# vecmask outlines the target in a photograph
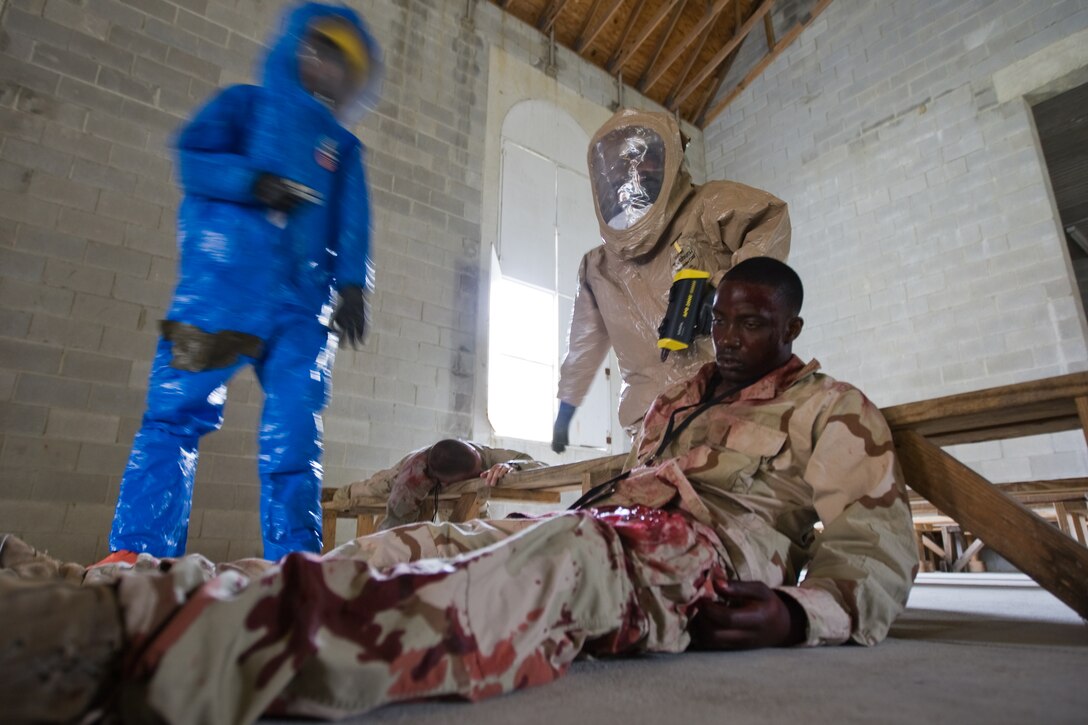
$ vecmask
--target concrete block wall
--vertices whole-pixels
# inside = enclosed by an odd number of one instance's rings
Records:
[[[891,0],[884,2],[838,0],[704,131],[710,177],[732,178],[771,190],[789,202],[794,228],[792,261],[806,282],[805,328],[798,347],[800,353],[818,357],[831,374],[860,385],[880,406],[1082,370],[1088,367],[1085,324],[1027,103],[1020,98],[998,102],[993,74],[1088,27],[1088,6],[1078,0],[1042,3],[1029,0]],[[1082,435],[1075,433],[953,449],[955,453],[998,480],[1085,474],[1088,464]]]
[[[103,555],[119,481],[140,416],[156,331],[175,282],[174,217],[178,200],[168,143],[180,123],[217,87],[247,80],[285,3],[256,0],[7,0],[0,11],[0,469],[0,531],[14,532],[66,559],[90,561]],[[542,35],[488,3],[435,0],[374,0],[350,3],[364,14],[387,54],[387,75],[381,104],[357,129],[366,146],[374,215],[374,256],[378,271],[373,330],[364,350],[341,350],[335,365],[333,401],[326,415],[325,485],[340,485],[390,465],[407,451],[447,435],[470,436],[475,375],[481,191],[489,44],[497,44],[534,65],[546,51]],[[260,553],[255,433],[263,394],[248,371],[231,382],[224,428],[202,441],[189,548],[221,560]],[[615,99],[614,79],[561,49],[557,71],[560,82],[605,105]]]

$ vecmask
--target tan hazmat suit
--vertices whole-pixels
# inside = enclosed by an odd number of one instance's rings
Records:
[[[620,109],[594,136],[588,152],[589,169],[602,243],[582,257],[568,340],[568,351],[561,368],[557,398],[572,405],[580,406],[610,347],[614,348],[623,382],[618,419],[626,428],[638,423],[652,400],[670,385],[690,377],[714,356],[709,337],[699,337],[689,349],[674,352],[662,363],[657,345],[659,326],[665,314],[674,273],[684,268],[710,272],[712,290],[726,270],[748,257],[769,256],[785,261],[789,250],[791,230],[786,203],[763,191],[732,181],[714,181],[694,186],[684,164],[681,131],[672,115]]]

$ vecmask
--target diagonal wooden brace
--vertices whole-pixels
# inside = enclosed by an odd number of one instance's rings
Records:
[[[1088,549],[1063,534],[972,470],[913,430],[900,430],[894,434],[900,461],[909,485],[965,529],[970,531],[1049,592],[1068,605],[1084,618],[1088,620]]]

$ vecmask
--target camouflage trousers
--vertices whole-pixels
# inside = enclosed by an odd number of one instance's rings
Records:
[[[174,560],[167,572],[133,570],[115,573],[127,637],[123,705],[132,719],[146,719],[145,706],[170,723],[249,723],[266,713],[336,718],[400,701],[449,695],[476,700],[557,679],[581,652],[599,655],[646,651],[682,652],[690,641],[685,629],[697,600],[714,597],[712,578],[726,576],[721,544],[712,530],[682,513],[639,508],[632,510],[565,513],[537,518],[409,525],[355,540],[321,557],[294,553],[273,567],[253,562],[215,567],[198,555]]]

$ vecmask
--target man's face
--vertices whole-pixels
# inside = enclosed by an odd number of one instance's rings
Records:
[[[715,350],[718,370],[724,382],[736,384],[752,382],[785,363],[792,353],[792,341],[799,335],[803,321],[790,311],[773,288],[746,282],[724,280],[719,286],[714,302],[711,332]]]
[[[595,187],[595,197],[606,223],[616,222],[614,228],[624,229],[636,223],[658,199],[664,182],[664,143],[657,133],[647,128],[636,126],[616,129],[605,136],[595,145],[591,173]]]
[[[343,102],[350,92],[352,85],[352,77],[342,50],[325,35],[310,31],[299,45],[298,56],[300,82],[305,90],[335,109]]]
[[[478,451],[473,448],[472,452],[475,463],[471,470],[449,474],[439,474],[434,472],[428,471],[428,473],[432,479],[445,486],[479,477],[483,470],[483,461]]]

